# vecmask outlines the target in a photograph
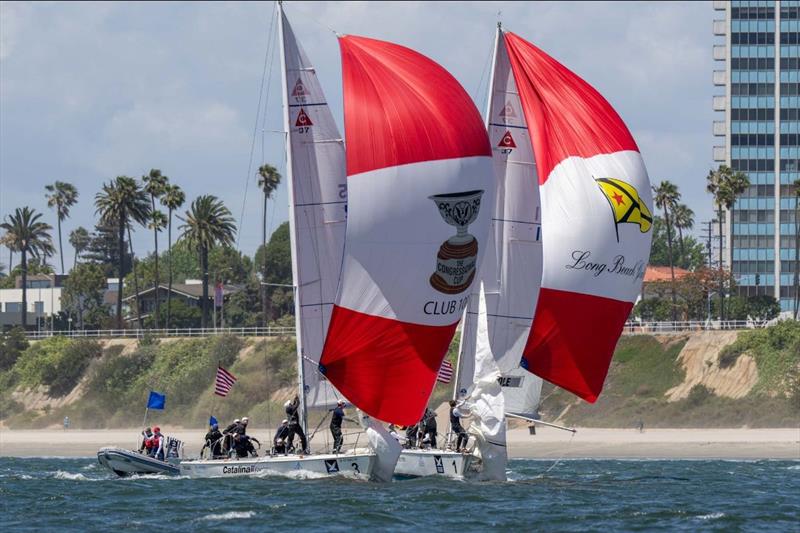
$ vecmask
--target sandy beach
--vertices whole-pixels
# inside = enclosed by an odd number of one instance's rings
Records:
[[[535,435],[530,435],[527,428],[513,429],[508,433],[509,455],[513,458],[623,458],[694,459],[709,458],[732,459],[800,459],[800,428],[762,429],[651,429],[641,432],[630,429],[579,428],[576,434],[550,428],[538,427]],[[135,447],[139,429],[81,430],[14,430],[2,429],[0,433],[0,456],[93,456],[101,446]],[[163,432],[185,441],[187,456],[194,456],[199,453],[205,431],[173,429],[164,426]],[[270,441],[272,430],[253,428],[249,433],[266,444]]]

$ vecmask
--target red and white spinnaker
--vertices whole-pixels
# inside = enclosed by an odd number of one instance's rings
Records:
[[[522,367],[590,402],[595,401],[601,392],[615,346],[641,286],[650,251],[652,218],[650,185],[643,161],[633,137],[615,110],[593,87],[535,46],[512,33],[505,32],[505,41],[525,117],[530,130],[540,185],[543,237],[543,275],[533,324],[523,352]]]
[[[341,281],[320,364],[320,371],[355,405],[377,419],[402,424],[417,423],[430,396],[443,359],[469,297],[488,232],[494,198],[490,143],[479,113],[463,88],[446,70],[423,55],[399,45],[361,37],[340,37],[343,67],[348,199],[348,218]]]

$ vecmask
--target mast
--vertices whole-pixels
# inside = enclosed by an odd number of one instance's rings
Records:
[[[305,388],[305,378],[303,358],[302,327],[300,299],[298,293],[298,259],[294,213],[295,205],[293,179],[292,148],[289,136],[290,122],[289,111],[287,71],[284,35],[284,14],[281,1],[278,1],[278,22],[281,64],[282,94],[284,121],[285,130],[284,134],[286,154],[286,175],[289,200],[290,248],[291,252],[293,285],[293,296],[295,312],[298,382],[298,395],[300,403],[301,424],[304,432],[307,436],[307,412]]]
[[[458,401],[459,393],[459,384],[461,381],[461,374],[464,370],[464,366],[462,362],[465,344],[464,341],[468,333],[470,317],[470,308],[472,307],[474,298],[476,294],[479,296],[482,289],[482,284],[478,283],[474,285],[478,290],[471,295],[470,302],[465,308],[462,320],[462,326],[459,347],[459,352],[456,363],[455,381],[453,391],[453,399]],[[488,132],[491,117],[492,97],[494,91],[495,73],[498,51],[502,34],[502,23],[498,21],[497,26],[488,87],[485,118],[484,122]],[[474,371],[474,364],[468,367]],[[470,334],[474,335],[475,331],[473,328]],[[480,279],[480,272],[478,272],[478,279]]]

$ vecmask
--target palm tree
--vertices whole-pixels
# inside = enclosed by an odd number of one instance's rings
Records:
[[[720,165],[717,170],[711,170],[707,177],[707,191],[713,195],[717,210],[717,218],[719,226],[719,286],[720,308],[720,319],[724,321],[724,301],[725,295],[723,269],[723,209],[728,210],[732,209],[736,200],[750,185],[749,179],[746,174],[740,171],[735,171],[726,165]],[[733,239],[731,239],[731,246],[730,255],[732,268],[733,248]],[[732,219],[729,224],[732,229]]]
[[[127,176],[119,176],[102,186],[101,192],[96,194],[95,199],[96,213],[99,214],[103,223],[116,226],[118,230],[118,295],[116,313],[118,327],[122,328],[122,306],[125,247],[125,230],[129,228],[131,220],[141,224],[145,224],[149,216],[150,209],[146,194],[139,187],[135,179]]]
[[[209,283],[208,262],[208,254],[210,249],[217,245],[228,246],[233,244],[236,232],[234,220],[230,212],[218,198],[212,195],[203,195],[194,200],[182,220],[184,221],[180,228],[182,232],[181,238],[185,240],[199,252],[202,276],[201,327],[205,329],[208,319],[208,287]]]
[[[798,314],[800,310],[800,179],[796,179],[793,183],[794,187],[795,200],[795,257],[794,280],[794,316],[796,320],[800,320],[800,314]]]
[[[667,233],[668,251],[671,275],[672,309],[672,321],[677,322],[676,314],[677,308],[672,239],[672,221],[670,216],[671,212],[677,205],[677,203],[681,196],[676,185],[668,181],[662,181],[658,187],[653,187],[654,197],[655,204],[663,211]]]
[[[27,259],[28,253],[37,258],[51,256],[54,250],[50,233],[53,227],[44,222],[39,221],[41,214],[28,207],[16,208],[14,214],[8,216],[6,221],[0,225],[11,237],[11,246],[21,254],[22,298],[22,309],[21,322],[24,329],[27,325]]]
[[[62,221],[69,216],[69,209],[77,202],[78,192],[75,186],[67,182],[56,181],[54,184],[46,185],[45,188],[48,194],[46,195],[48,206],[56,209],[57,216],[58,236],[61,271],[62,275],[65,271],[64,267],[61,226]]]
[[[691,230],[694,223],[694,212],[686,204],[677,204],[673,210],[673,224],[678,231],[680,252],[681,261],[686,261],[684,242],[682,231],[685,230]]]
[[[281,180],[281,176],[275,167],[265,163],[258,168],[258,185],[264,193],[264,197],[262,213],[262,231],[263,269],[262,278],[266,276],[266,272],[267,258],[266,254],[267,228],[267,208],[268,200],[279,185]],[[261,289],[263,324],[266,327],[267,319],[268,304],[266,296],[266,286],[262,284]]]
[[[7,232],[0,237],[0,244],[7,247],[9,251],[9,255],[8,270],[10,274],[13,268],[13,258],[14,250],[13,243],[14,239],[12,233]]]
[[[88,231],[81,226],[70,232],[69,241],[75,250],[73,268],[75,268],[78,259],[81,253],[87,249],[91,241],[91,237]]]
[[[179,186],[167,184],[165,191],[160,200],[162,205],[168,209],[168,268],[169,272],[168,277],[167,309],[166,328],[170,328],[171,314],[171,298],[173,278],[171,254],[172,238],[172,216],[173,212],[181,207],[185,201],[185,195]]]
[[[150,195],[151,203],[151,219],[148,227],[153,230],[154,238],[154,282],[155,306],[153,315],[155,328],[158,329],[158,323],[160,310],[159,289],[160,284],[158,262],[158,233],[165,227],[166,223],[165,216],[160,212],[156,210],[155,203],[157,198],[161,198],[166,191],[168,183],[168,178],[162,174],[159,169],[151,169],[148,175],[142,178],[145,184],[145,191]]]

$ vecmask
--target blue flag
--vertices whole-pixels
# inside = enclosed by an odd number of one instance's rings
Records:
[[[219,425],[217,420],[214,416],[210,416],[209,421],[209,426]]]
[[[166,396],[163,394],[154,391],[150,391],[147,407],[149,409],[163,410],[165,408],[165,404]]]

